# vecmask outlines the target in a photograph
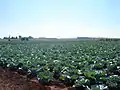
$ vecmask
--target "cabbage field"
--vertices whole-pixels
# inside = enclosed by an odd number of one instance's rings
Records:
[[[3,68],[8,68],[12,71],[16,70],[19,73],[24,75],[29,73],[28,78],[32,79],[32,77],[36,76],[41,83],[46,84],[50,83],[52,81],[59,81],[63,83],[67,86],[75,87],[92,88],[91,90],[108,90],[106,89],[113,90],[120,90],[120,42],[118,41],[108,41],[88,40],[83,40],[81,41],[37,41],[35,42],[31,41],[21,42],[23,41],[15,42],[17,41],[13,42],[12,41],[8,42],[0,42],[0,66]]]

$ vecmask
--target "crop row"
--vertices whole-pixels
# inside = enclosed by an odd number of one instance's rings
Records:
[[[112,90],[114,89],[116,90],[120,90],[120,42],[116,42],[112,41],[111,42],[99,41],[76,41],[72,42],[68,41],[70,42],[56,42],[26,43],[1,43],[0,46],[0,66],[4,68],[8,68],[11,70],[16,70],[21,74],[27,74],[30,79],[37,75],[38,79],[38,80],[44,84],[47,84],[55,80],[61,81],[63,83],[67,86],[76,87],[94,88],[98,88],[98,90],[102,90],[108,88]]]

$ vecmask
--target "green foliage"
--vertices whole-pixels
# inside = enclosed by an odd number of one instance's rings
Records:
[[[120,76],[116,76],[112,75],[114,76],[110,76],[107,81],[106,84],[107,84],[109,88],[113,89],[118,90],[120,89]]]
[[[17,69],[17,65],[21,63],[23,64],[22,68],[25,67],[30,70],[28,70],[28,72],[31,70],[36,70],[37,74],[37,77],[40,78],[40,81],[49,82],[50,80],[54,80],[57,79],[63,81],[64,83],[69,82],[77,86],[82,85],[89,86],[95,84],[105,84],[109,86],[109,88],[112,84],[114,86],[119,87],[119,82],[119,78],[115,77],[111,78],[110,76],[115,74],[115,71],[119,71],[120,63],[120,51],[119,53],[120,47],[120,41],[116,42],[112,41],[111,42],[101,41],[91,41],[87,40],[89,41],[42,41],[40,42],[36,41],[22,42],[4,42],[0,43],[0,66],[4,68]],[[111,82],[114,81],[115,83]],[[56,78],[54,77],[57,76]]]

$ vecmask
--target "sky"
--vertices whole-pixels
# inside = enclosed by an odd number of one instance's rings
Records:
[[[59,38],[64,38],[83,37],[105,37],[120,38],[120,0],[0,0],[0,37],[9,36],[9,35],[13,36],[17,36],[19,35],[24,36],[43,37],[50,37],[50,38],[54,37]]]

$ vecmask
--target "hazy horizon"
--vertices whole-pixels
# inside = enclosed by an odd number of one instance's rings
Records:
[[[116,38],[120,38],[120,1],[118,0],[1,0],[0,3],[0,14],[0,37],[3,37],[11,35],[12,36],[19,36],[17,35],[26,36],[40,37],[57,38],[66,38],[85,37],[103,37]]]

